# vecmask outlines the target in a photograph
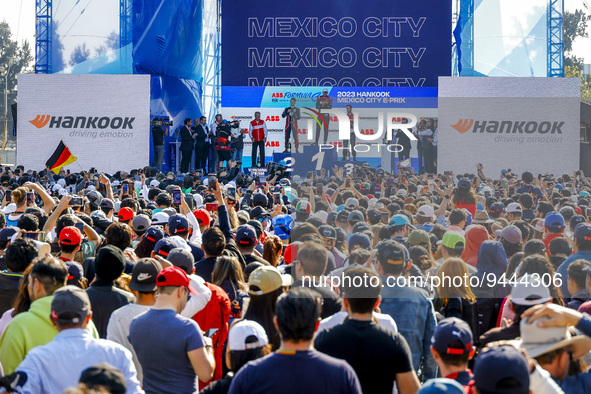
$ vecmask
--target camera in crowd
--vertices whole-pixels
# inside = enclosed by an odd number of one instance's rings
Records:
[[[267,171],[269,175],[273,176],[276,172],[285,172],[286,168],[286,166],[280,163],[272,162],[268,162],[266,166]]]
[[[236,186],[240,188],[248,188],[252,183],[254,179],[249,175],[248,175],[243,172],[239,172],[236,177],[235,182],[236,182]]]
[[[167,126],[173,126],[173,121],[167,117],[165,118],[155,118],[150,122],[150,126],[162,127]]]

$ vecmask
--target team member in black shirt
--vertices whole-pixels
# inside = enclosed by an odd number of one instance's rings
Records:
[[[156,122],[152,130],[152,136],[154,148],[154,157],[152,163],[152,167],[157,167],[159,171],[162,171],[163,160],[164,154],[164,136],[168,136],[168,124],[163,124],[162,118],[161,120],[155,119],[153,120]]]
[[[191,130],[192,121],[189,117],[184,120],[184,126],[180,130],[181,143],[180,147],[181,157],[180,172],[184,174],[188,172],[191,159],[193,154],[194,148],[194,141]]]
[[[343,303],[348,313],[348,319],[343,323],[320,333],[316,338],[314,346],[317,350],[337,358],[346,360],[354,369],[359,379],[364,393],[393,393],[393,384],[397,384],[399,394],[416,393],[420,386],[418,378],[412,366],[412,357],[406,340],[399,334],[391,331],[377,324],[374,320],[372,312],[378,306],[380,301],[381,281],[378,275],[372,270],[366,267],[358,266],[347,270],[344,275],[341,289],[343,296]]]

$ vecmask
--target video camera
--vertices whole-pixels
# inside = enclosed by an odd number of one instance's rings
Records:
[[[249,175],[248,175],[243,172],[239,172],[236,177],[235,182],[236,182],[236,186],[242,188],[248,188],[252,183],[254,179]]]
[[[266,166],[266,169],[269,175],[272,176],[278,171],[285,172],[286,168],[284,165],[274,162],[268,162]]]
[[[162,117],[164,118],[152,118],[154,119],[150,122],[150,126],[155,126],[159,127],[168,126],[172,127],[174,122],[167,117]]]

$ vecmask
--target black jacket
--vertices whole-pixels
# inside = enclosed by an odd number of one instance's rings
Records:
[[[191,131],[185,124],[180,130],[181,144],[181,148],[185,148],[189,146],[193,147],[194,140],[193,140]]]
[[[209,132],[209,128],[207,125],[206,126],[200,124],[194,127],[193,128],[193,134],[197,134],[195,137],[195,145],[197,146],[201,146],[205,145],[208,132]]]
[[[93,315],[93,320],[97,328],[100,338],[106,338],[108,321],[112,313],[117,309],[130,303],[135,303],[135,295],[115,287],[112,282],[106,282],[97,278],[86,291],[91,303]]]

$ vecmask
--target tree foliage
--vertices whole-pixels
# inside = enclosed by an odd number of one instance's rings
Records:
[[[577,57],[571,53],[572,51],[573,42],[579,37],[588,37],[587,28],[590,17],[585,11],[576,9],[573,13],[565,11],[563,15],[563,37],[565,56],[565,66],[577,66],[579,69],[582,65],[582,59]]]
[[[23,73],[30,73],[34,70],[32,69],[33,59],[29,44],[26,40],[19,44],[16,40],[13,40],[9,25],[5,20],[0,23],[0,69],[4,70],[0,75],[0,120],[1,128],[3,131],[6,109],[4,106],[4,93],[7,86],[8,93],[7,97],[8,107],[8,119],[12,118],[10,109],[10,105],[16,102],[17,94],[17,75]]]
[[[581,82],[581,100],[587,102],[591,103],[591,81],[588,76],[582,75],[579,68],[575,65],[570,66],[565,66],[565,77],[574,78],[579,78]]]

